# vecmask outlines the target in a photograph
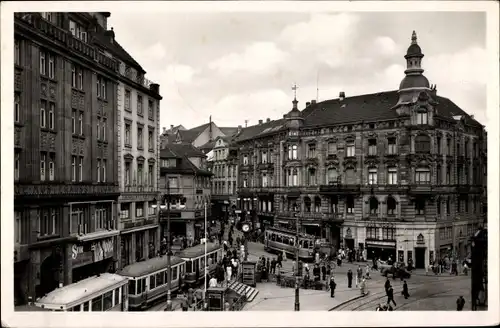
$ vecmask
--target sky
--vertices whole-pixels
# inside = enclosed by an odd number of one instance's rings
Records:
[[[424,56],[422,66],[431,84],[436,84],[438,95],[448,98],[483,124],[487,121],[486,105],[487,57],[486,44],[486,15],[480,12],[327,12],[323,13],[273,12],[203,12],[169,13],[159,12],[137,13],[113,10],[108,21],[108,30],[113,26],[116,39],[141,65],[147,73],[147,78],[160,84],[161,102],[161,128],[181,124],[188,129],[208,122],[210,116],[219,127],[244,125],[255,125],[261,120],[282,118],[292,107],[293,94],[292,85],[298,84],[297,97],[301,110],[306,102],[316,98],[320,101],[338,97],[340,91],[344,91],[347,97],[384,91],[397,90],[403,77],[406,63],[404,57],[411,40],[411,33],[415,30]]]

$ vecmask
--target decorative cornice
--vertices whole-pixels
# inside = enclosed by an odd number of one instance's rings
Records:
[[[127,152],[124,156],[124,160],[127,161],[131,161],[135,158],[134,157],[132,154],[128,153]]]

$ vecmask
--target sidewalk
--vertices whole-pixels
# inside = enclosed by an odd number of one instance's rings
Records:
[[[325,290],[300,289],[299,297],[300,299],[300,311],[328,311],[332,308],[342,303],[350,300],[356,297],[360,296],[360,291],[353,283],[353,288],[347,288],[347,277],[337,277],[335,280],[337,285],[334,298],[330,298],[330,292]],[[243,311],[291,311],[294,309],[295,297],[295,288],[284,288],[277,286],[275,282],[269,282],[267,283],[258,283],[257,286],[259,293],[255,299],[250,303],[246,305]],[[368,281],[368,291],[370,288],[370,284]]]

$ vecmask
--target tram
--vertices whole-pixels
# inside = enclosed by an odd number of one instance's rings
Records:
[[[108,273],[104,273],[71,284],[54,290],[49,293],[35,302],[35,306],[46,310],[60,312],[74,311],[93,312],[116,311],[128,312],[128,304],[127,291],[128,279],[120,275]]]
[[[185,277],[184,282],[190,286],[195,286],[204,281],[205,267],[205,244],[201,244],[182,250],[176,253],[176,256],[182,258],[185,262]],[[207,257],[209,274],[212,275],[215,273],[217,262],[223,259],[223,246],[212,243],[207,243],[206,247],[207,251],[206,256]]]
[[[264,247],[266,251],[275,252],[284,252],[292,257],[296,257],[296,232],[288,229],[273,227],[268,227],[265,231]],[[315,236],[310,235],[303,233],[299,233],[299,259],[308,262],[314,261]]]
[[[130,310],[142,310],[148,307],[154,302],[167,295],[167,256],[162,256],[149,259],[148,260],[134,263],[123,268],[118,274],[128,279],[128,301]],[[177,291],[181,286],[180,278],[184,274],[185,264],[184,260],[175,256],[171,256],[171,291]]]

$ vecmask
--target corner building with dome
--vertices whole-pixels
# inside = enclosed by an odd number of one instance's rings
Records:
[[[292,110],[278,120],[264,122],[241,129],[234,138],[232,147],[238,149],[239,177],[237,208],[245,219],[252,221],[252,228],[260,233],[270,226],[280,226],[294,230],[298,219],[302,231],[327,240],[336,247],[365,250],[368,258],[393,259],[407,263],[410,258],[416,268],[425,268],[431,261],[450,256],[466,259],[470,251],[470,238],[479,226],[486,226],[487,142],[485,127],[447,98],[438,95],[436,86],[430,84],[422,68],[423,54],[414,31],[405,57],[407,68],[398,90],[348,97],[341,91],[339,98],[318,102],[307,102],[305,108],[299,111],[298,102],[294,97]]]

